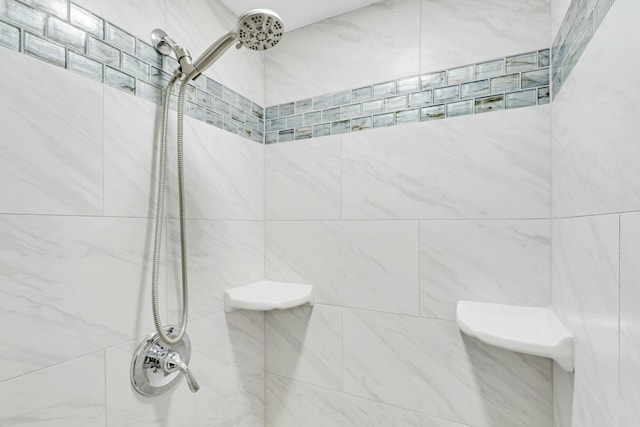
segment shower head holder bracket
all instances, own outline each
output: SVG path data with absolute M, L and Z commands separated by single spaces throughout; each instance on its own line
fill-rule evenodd
M 173 52 L 180 65 L 179 70 L 184 74 L 188 76 L 193 74 L 196 78 L 199 74 L 193 65 L 193 61 L 189 50 L 176 43 L 163 29 L 154 29 L 151 34 L 151 40 L 154 48 L 160 53 L 165 56 L 170 56 L 172 52 Z

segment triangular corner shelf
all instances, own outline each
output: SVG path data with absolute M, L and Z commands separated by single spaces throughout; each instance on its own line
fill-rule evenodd
M 277 309 L 287 309 L 303 305 L 313 305 L 314 301 L 313 286 L 309 284 L 300 284 L 285 282 L 265 280 L 229 289 L 224 292 L 224 308 L 226 312 L 240 310 L 267 311 Z
M 509 350 L 553 359 L 565 370 L 571 372 L 574 368 L 573 335 L 564 325 L 550 307 L 530 307 L 468 301 L 459 301 L 457 307 L 456 320 L 461 331 L 486 343 L 494 346 Z

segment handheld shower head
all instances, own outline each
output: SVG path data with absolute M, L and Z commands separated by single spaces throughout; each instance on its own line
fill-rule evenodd
M 265 50 L 273 47 L 278 44 L 282 37 L 284 32 L 284 28 L 281 19 L 275 12 L 265 9 L 255 9 L 247 12 L 240 17 L 236 28 L 222 37 L 214 43 L 193 62 L 193 66 L 195 69 L 194 77 L 196 77 L 220 58 L 233 43 L 238 42 L 237 47 L 245 46 L 255 51 Z
M 157 29 L 153 31 L 151 36 L 153 44 L 157 51 L 167 56 L 173 51 L 180 64 L 180 69 L 185 75 L 186 80 L 192 80 L 196 78 L 224 54 L 237 41 L 237 48 L 245 46 L 252 50 L 260 51 L 272 48 L 279 43 L 283 36 L 284 30 L 281 18 L 273 11 L 266 9 L 253 9 L 240 16 L 236 28 L 226 34 L 210 46 L 193 62 L 188 51 L 173 41 L 163 30 Z

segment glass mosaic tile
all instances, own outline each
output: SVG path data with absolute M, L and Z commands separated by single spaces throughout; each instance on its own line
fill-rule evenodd
M 505 109 L 504 108 L 504 96 L 502 95 L 487 96 L 489 97 L 477 98 L 475 101 L 475 112 L 476 114 Z
M 463 101 L 447 104 L 446 109 L 446 113 L 447 117 L 454 117 L 473 114 L 474 110 L 473 108 L 474 102 L 472 101 Z
M 69 20 L 72 25 L 81 29 L 82 29 L 96 37 L 102 39 L 104 38 L 104 20 L 73 3 L 70 4 L 70 16 Z
M 24 40 L 24 52 L 31 56 L 39 58 L 54 65 L 61 67 L 65 67 L 66 61 L 66 49 L 62 46 L 48 41 L 44 39 L 28 33 L 25 33 Z
M 537 101 L 537 94 L 536 90 L 527 90 L 529 91 L 524 91 L 512 93 L 507 93 L 505 96 L 505 109 L 519 108 L 531 106 L 536 105 Z
M 103 82 L 103 65 L 99 62 L 88 58 L 73 51 L 69 51 L 67 69 L 99 82 Z

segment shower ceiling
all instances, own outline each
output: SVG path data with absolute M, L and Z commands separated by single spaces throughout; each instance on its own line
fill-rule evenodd
M 222 0 L 223 4 L 239 16 L 248 10 L 258 8 L 264 8 L 273 10 L 280 15 L 284 23 L 286 32 L 294 29 L 320 21 L 327 18 L 351 11 L 375 3 L 381 0 Z

